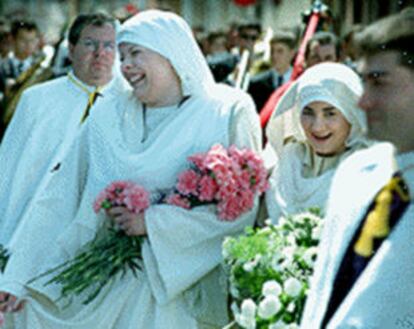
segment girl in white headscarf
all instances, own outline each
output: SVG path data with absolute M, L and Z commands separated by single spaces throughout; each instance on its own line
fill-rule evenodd
M 331 181 L 335 170 L 341 161 L 357 150 L 368 146 L 369 142 L 366 138 L 367 128 L 365 114 L 357 105 L 358 100 L 362 93 L 362 85 L 360 79 L 356 73 L 344 65 L 336 63 L 323 63 L 308 69 L 291 87 L 280 101 L 271 118 L 266 131 L 268 139 L 275 152 L 277 160 L 270 179 L 270 188 L 266 193 L 266 202 L 268 214 L 273 223 L 277 223 L 280 217 L 300 212 L 311 207 L 317 207 L 324 211 Z
M 142 269 L 136 278 L 130 273 L 109 283 L 93 302 L 84 307 L 76 298 L 68 308 L 62 308 L 62 302 L 55 302 L 60 293 L 59 286 L 44 286 L 42 280 L 27 284 L 30 279 L 74 256 L 81 247 L 91 240 L 109 217 L 103 214 L 97 217 L 92 210 L 93 200 L 102 189 L 115 180 L 132 180 L 145 187 L 151 194 L 152 200 L 156 203 L 161 192 L 172 189 L 178 176 L 188 165 L 186 158 L 194 153 L 207 151 L 213 144 L 220 143 L 226 147 L 232 144 L 260 151 L 260 126 L 252 100 L 244 93 L 229 87 L 215 84 L 207 65 L 186 23 L 177 15 L 154 10 L 141 13 L 125 22 L 118 37 L 122 72 L 133 88 L 132 92 L 101 111 L 94 111 L 83 131 L 42 195 L 28 212 L 11 245 L 12 254 L 4 274 L 0 279 L 0 310 L 18 309 L 15 297 L 26 301 L 24 308 L 15 315 L 15 329 L 170 329 L 220 328 L 227 323 L 227 301 L 224 287 L 220 285 L 221 244 L 225 236 L 242 232 L 245 226 L 253 223 L 257 210 L 257 202 L 252 210 L 233 222 L 225 222 L 218 220 L 214 206 L 203 206 L 188 210 L 170 205 L 152 204 L 143 215 L 134 215 L 122 208 L 116 208 L 108 214 L 130 235 L 144 235 Z

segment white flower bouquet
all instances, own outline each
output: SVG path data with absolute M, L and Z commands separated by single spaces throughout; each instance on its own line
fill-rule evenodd
M 230 291 L 232 299 L 231 310 L 234 320 L 227 328 L 266 329 L 289 329 L 298 328 L 303 310 L 309 286 L 309 279 L 313 271 L 321 229 L 322 220 L 318 209 L 312 209 L 307 212 L 280 219 L 279 224 L 275 226 L 267 222 L 265 227 L 257 229 L 248 228 L 245 234 L 239 237 L 229 237 L 224 241 L 223 248 L 224 261 L 228 272 Z

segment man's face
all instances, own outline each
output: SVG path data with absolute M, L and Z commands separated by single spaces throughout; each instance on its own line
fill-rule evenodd
M 89 25 L 84 28 L 81 33 L 78 41 L 75 45 L 69 44 L 69 53 L 75 75 L 82 81 L 91 86 L 102 86 L 108 83 L 112 78 L 112 69 L 114 62 L 116 52 L 115 41 L 115 30 L 111 24 L 106 24 L 102 26 Z
M 359 106 L 366 112 L 367 116 L 369 131 L 369 136 L 374 139 L 391 142 L 398 148 L 400 152 L 405 152 L 414 150 L 413 128 L 414 128 L 414 71 L 404 66 L 399 63 L 399 53 L 395 51 L 385 51 L 362 59 L 359 68 L 360 73 L 364 82 L 364 92 L 359 101 Z
M 277 70 L 279 74 L 280 73 L 283 73 L 289 68 L 294 55 L 294 50 L 290 49 L 287 45 L 281 42 L 274 42 L 271 46 L 271 60 L 273 68 Z
M 308 58 L 307 56 L 306 62 L 307 68 L 323 62 L 336 62 L 338 59 L 336 54 L 336 50 L 335 45 L 331 44 L 320 45 L 319 42 L 313 42 L 310 46 L 309 51 Z
M 14 41 L 14 49 L 15 55 L 18 59 L 23 60 L 31 56 L 38 50 L 39 44 L 39 37 L 36 30 L 19 29 Z
M 246 49 L 252 52 L 256 41 L 259 39 L 260 35 L 258 31 L 256 29 L 252 28 L 246 28 L 241 30 L 239 37 L 239 41 L 240 49 L 242 50 Z
M 226 44 L 227 42 L 226 38 L 224 36 L 220 36 L 220 37 L 215 38 L 211 44 L 210 45 L 210 54 L 213 55 L 217 53 L 222 53 L 227 52 Z

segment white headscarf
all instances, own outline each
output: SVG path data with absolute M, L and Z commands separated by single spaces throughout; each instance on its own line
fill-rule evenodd
M 186 22 L 180 17 L 174 13 L 157 10 L 149 10 L 140 13 L 125 21 L 122 26 L 117 38 L 117 43 L 127 42 L 142 46 L 156 52 L 169 60 L 179 77 L 182 84 L 183 95 L 187 96 L 206 92 L 214 82 L 212 74 L 203 55 L 194 38 L 192 31 Z
M 306 142 L 305 134 L 300 123 L 300 116 L 304 107 L 315 101 L 322 101 L 331 105 L 340 111 L 351 126 L 351 130 L 346 142 L 346 146 L 350 148 L 356 145 L 363 145 L 367 144 L 366 138 L 367 128 L 366 117 L 364 113 L 357 105 L 359 99 L 362 94 L 362 84 L 358 75 L 351 69 L 345 65 L 337 63 L 321 63 L 310 68 L 296 81 L 291 86 L 280 100 L 270 120 L 266 130 L 266 134 L 270 143 L 279 157 L 286 139 L 293 138 L 299 142 Z
M 268 139 L 275 151 L 277 158 L 276 164 L 270 179 L 270 188 L 266 193 L 266 199 L 268 212 L 273 222 L 277 222 L 280 216 L 297 213 L 311 207 L 318 207 L 324 210 L 332 177 L 336 168 L 341 161 L 355 151 L 370 144 L 366 137 L 367 128 L 365 114 L 357 105 L 358 100 L 362 93 L 362 84 L 357 74 L 345 65 L 336 63 L 322 63 L 309 69 L 295 82 L 281 99 L 276 108 L 270 120 L 266 131 Z M 303 108 L 314 101 L 323 101 L 337 108 L 344 116 L 351 126 L 350 132 L 346 141 L 347 151 L 332 157 L 321 157 L 315 154 L 308 143 L 300 121 L 300 116 Z

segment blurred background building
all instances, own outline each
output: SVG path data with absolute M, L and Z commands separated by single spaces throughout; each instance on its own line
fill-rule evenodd
M 47 41 L 52 42 L 58 39 L 60 31 L 74 16 L 81 12 L 88 12 L 94 10 L 104 10 L 110 13 L 120 12 L 129 6 L 142 10 L 150 8 L 161 8 L 171 10 L 180 14 L 194 27 L 201 28 L 207 32 L 226 29 L 233 24 L 248 22 L 260 23 L 263 28 L 270 27 L 274 29 L 294 26 L 301 22 L 301 13 L 310 7 L 312 0 L 131 0 L 0 0 L 0 15 L 10 18 L 29 17 L 37 22 Z M 335 21 L 336 34 L 341 34 L 354 24 L 366 24 L 378 18 L 400 10 L 409 5 L 414 5 L 414 0 L 325 0 L 324 2 L 331 8 Z
M 259 111 L 263 108 L 272 93 L 289 81 L 295 64 L 297 69 L 295 74 L 311 66 L 324 61 L 342 62 L 356 69 L 358 55 L 353 43 L 353 35 L 366 25 L 380 18 L 414 5 L 414 0 L 0 0 L 0 113 L 4 112 L 3 121 L 7 122 L 24 90 L 37 83 L 66 74 L 71 68 L 67 35 L 68 27 L 78 14 L 102 11 L 117 17 L 121 22 L 138 12 L 153 8 L 169 10 L 180 14 L 190 25 L 216 81 L 227 83 L 250 93 Z M 313 39 L 304 39 L 304 32 L 312 12 L 320 18 Z

